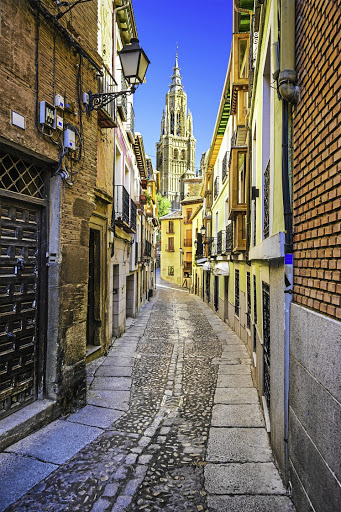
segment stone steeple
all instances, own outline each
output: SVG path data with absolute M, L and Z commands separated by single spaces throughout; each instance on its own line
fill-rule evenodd
M 173 69 L 172 81 L 169 87 L 171 92 L 182 90 L 183 90 L 183 86 L 181 80 L 180 69 L 178 65 L 178 52 L 176 52 L 176 56 L 175 65 Z
M 187 96 L 184 90 L 178 62 L 178 52 L 176 52 L 175 60 L 175 64 L 168 93 L 166 95 L 166 103 L 162 118 L 160 138 L 157 144 L 157 169 L 160 173 L 161 193 L 169 198 L 172 204 L 172 209 L 180 209 L 181 194 L 183 189 L 182 182 L 187 171 L 195 172 L 195 139 L 193 133 L 193 122 L 192 115 L 187 108 Z

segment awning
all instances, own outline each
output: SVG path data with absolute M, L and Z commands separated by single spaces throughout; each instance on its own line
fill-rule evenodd
M 207 261 L 207 258 L 200 258 L 202 259 L 197 259 L 196 261 L 196 265 L 199 266 L 203 266 L 201 265 Z
M 216 264 L 213 270 L 214 275 L 219 276 L 229 276 L 229 263 L 227 262 L 220 262 Z
M 203 264 L 202 267 L 203 270 L 208 271 L 211 269 L 211 265 L 210 262 L 207 262 Z

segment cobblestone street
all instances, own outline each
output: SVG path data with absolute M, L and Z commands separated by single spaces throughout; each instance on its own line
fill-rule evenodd
M 0 456 L 0 509 L 10 512 L 45 511 L 119 512 L 124 511 L 230 511 L 289 512 L 293 509 L 274 463 L 255 389 L 252 384 L 249 358 L 243 343 L 201 300 L 185 291 L 160 284 L 155 297 L 143 308 L 141 314 L 122 337 L 116 340 L 108 355 L 89 364 L 88 405 L 76 413 L 58 420 L 7 449 Z

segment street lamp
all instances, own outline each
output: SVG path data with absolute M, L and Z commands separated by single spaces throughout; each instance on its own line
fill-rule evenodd
M 87 109 L 89 113 L 93 110 L 99 110 L 106 105 L 118 97 L 134 94 L 138 85 L 144 81 L 145 75 L 150 62 L 143 49 L 140 47 L 138 39 L 132 37 L 130 44 L 125 45 L 118 53 L 120 60 L 124 77 L 132 88 L 117 92 L 108 92 L 91 94 L 91 90 L 88 94 L 89 100 Z
M 200 228 L 200 234 L 201 232 L 202 236 L 205 236 L 206 232 L 206 229 L 204 225 Z

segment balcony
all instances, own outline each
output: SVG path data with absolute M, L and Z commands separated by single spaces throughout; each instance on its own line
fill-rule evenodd
M 237 214 L 241 212 L 246 212 L 247 208 L 247 178 L 246 174 L 247 158 L 247 151 L 236 147 L 231 150 L 230 178 L 229 183 L 229 218 L 232 219 Z
M 135 139 L 135 116 L 133 107 L 131 103 L 128 103 L 127 108 L 127 118 L 125 126 L 126 132 L 129 138 L 131 143 L 134 143 Z
M 232 115 L 236 114 L 238 95 L 238 91 L 248 91 L 249 71 L 249 51 L 250 33 L 234 33 L 232 43 L 232 83 L 231 106 L 231 113 Z
M 126 122 L 127 118 L 127 109 L 128 111 L 127 104 L 127 96 L 122 95 L 124 96 L 120 96 L 116 99 L 117 109 L 121 117 L 122 121 Z M 125 90 L 127 87 L 126 82 L 122 72 L 121 79 L 121 90 Z
M 217 199 L 217 198 L 219 194 L 219 177 L 218 175 L 215 179 L 214 184 L 214 200 Z
M 98 125 L 102 128 L 112 128 L 116 126 L 115 119 L 114 101 L 111 101 L 106 105 L 96 112 L 98 112 Z M 105 68 L 103 68 L 103 76 L 98 76 L 97 84 L 98 88 L 98 93 L 110 93 L 114 92 L 114 87 L 116 83 L 113 77 L 109 71 Z
M 115 188 L 114 206 L 115 216 L 115 224 L 123 229 L 128 232 L 136 232 L 136 219 L 137 209 L 136 205 L 123 185 L 116 185 Z
M 144 251 L 144 257 L 147 258 L 151 258 L 152 250 L 152 243 L 147 240 L 145 240 Z
M 203 238 L 201 233 L 198 233 L 197 236 L 196 245 L 196 249 L 195 258 L 198 259 L 203 257 L 204 251 Z
M 233 224 L 231 223 L 226 226 L 225 247 L 225 252 L 228 253 L 232 253 L 233 249 Z
M 186 247 L 192 247 L 192 239 L 185 239 L 183 242 L 183 246 Z
M 222 183 L 224 183 L 228 176 L 228 156 L 229 154 L 226 150 L 226 152 L 223 159 L 222 164 Z
M 239 148 L 246 148 L 247 146 L 247 130 L 246 126 L 242 125 L 239 125 L 233 134 L 231 140 L 231 147 L 232 149 Z

